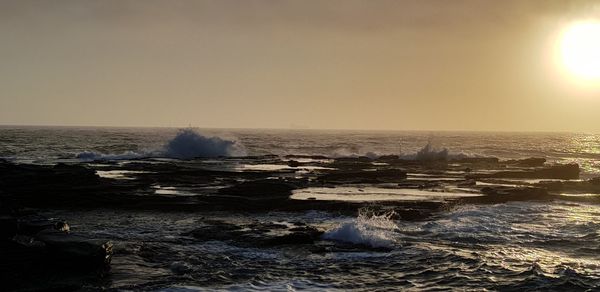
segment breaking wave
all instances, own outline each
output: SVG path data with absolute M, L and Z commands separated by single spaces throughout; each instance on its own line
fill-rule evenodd
M 118 154 L 106 154 L 97 152 L 89 151 L 82 152 L 76 155 L 76 158 L 86 161 L 103 160 L 120 160 L 150 158 L 164 158 L 189 159 L 203 157 L 238 156 L 242 156 L 246 155 L 246 150 L 238 141 L 214 136 L 214 137 L 205 136 L 192 129 L 181 129 L 174 138 L 169 141 L 160 150 L 138 152 L 130 151 Z
M 385 213 L 381 215 L 374 214 L 368 210 L 360 210 L 358 217 L 349 222 L 342 223 L 333 229 L 328 231 L 322 235 L 322 239 L 367 246 L 374 248 L 393 248 L 396 243 L 395 237 L 398 227 L 391 218 L 396 214 L 393 212 Z
M 183 129 L 176 136 L 165 145 L 164 153 L 166 157 L 182 159 L 186 159 L 200 157 L 237 156 L 245 154 L 243 149 L 238 142 L 234 140 L 230 140 L 218 137 L 209 137 L 199 134 L 191 129 Z
M 227 138 L 215 136 L 207 136 L 199 133 L 192 129 L 181 129 L 177 135 L 167 142 L 160 148 L 155 150 L 137 151 L 129 151 L 121 153 L 104 153 L 92 151 L 85 151 L 77 154 L 76 158 L 84 161 L 105 160 L 121 160 L 151 158 L 164 158 L 189 159 L 203 157 L 219 157 L 242 156 L 248 155 L 246 149 L 240 142 L 233 138 Z M 367 157 L 371 159 L 378 159 L 379 157 L 392 155 L 407 160 L 434 161 L 445 160 L 469 157 L 480 157 L 482 156 L 462 153 L 452 153 L 446 148 L 440 148 L 435 146 L 430 142 L 416 152 L 410 153 L 387 153 L 374 150 L 357 147 L 347 148 L 336 148 L 329 153 L 324 155 L 332 158 L 359 157 Z
M 330 156 L 333 158 L 350 158 L 367 157 L 371 159 L 376 159 L 384 156 L 395 155 L 402 159 L 409 160 L 430 161 L 434 161 L 465 158 L 470 157 L 481 157 L 483 156 L 473 154 L 460 152 L 456 153 L 452 153 L 446 148 L 435 147 L 431 142 L 429 142 L 415 153 L 386 153 L 375 151 L 371 151 L 363 149 L 358 150 L 352 149 L 340 148 L 333 150 Z

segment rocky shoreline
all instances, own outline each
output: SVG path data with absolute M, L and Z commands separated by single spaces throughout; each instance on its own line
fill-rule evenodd
M 110 240 L 82 237 L 71 231 L 67 222 L 37 215 L 39 211 L 57 209 L 89 210 L 97 208 L 165 212 L 205 212 L 216 211 L 262 213 L 278 211 L 293 212 L 316 210 L 345 214 L 356 214 L 360 209 L 368 206 L 376 213 L 393 212 L 396 220 L 422 220 L 462 204 L 493 204 L 514 201 L 538 201 L 567 200 L 600 203 L 600 178 L 579 179 L 580 167 L 575 164 L 548 164 L 542 157 L 503 161 L 493 157 L 449 159 L 445 157 L 426 157 L 408 161 L 397 156 L 339 158 L 293 155 L 282 157 L 270 156 L 230 157 L 184 160 L 162 159 L 147 159 L 120 161 L 96 161 L 83 163 L 47 165 L 17 164 L 0 160 L 1 241 L 3 257 L 2 272 L 17 290 L 19 284 L 35 278 L 53 277 L 54 273 L 100 278 L 109 271 L 113 245 Z M 235 245 L 268 248 L 293 245 L 308 245 L 313 252 L 323 252 L 322 248 L 315 245 L 324 231 L 299 221 L 287 226 L 264 222 L 236 225 L 207 218 L 202 226 L 183 234 L 197 241 L 228 241 Z M 392 194 L 400 199 L 345 200 L 355 195 L 369 197 L 372 188 L 381 192 Z M 298 192 L 309 193 L 305 199 L 294 198 Z M 343 188 L 349 194 L 341 195 L 335 192 Z M 319 198 L 324 193 L 335 197 Z M 310 195 L 312 189 L 318 189 L 314 196 Z M 79 280 L 71 287 L 79 287 Z

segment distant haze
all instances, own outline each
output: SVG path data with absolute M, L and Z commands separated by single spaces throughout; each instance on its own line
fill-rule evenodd
M 301 128 L 415 130 L 600 131 L 600 84 L 582 84 L 568 75 L 556 59 L 556 47 L 561 31 L 575 20 L 600 19 L 599 1 L 540 0 L 536 1 L 355 0 L 323 1 L 248 0 L 98 1 L 54 1 L 0 0 L 0 124 L 131 126 L 186 126 L 240 128 Z

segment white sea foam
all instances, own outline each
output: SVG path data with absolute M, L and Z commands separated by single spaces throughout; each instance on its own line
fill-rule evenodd
M 322 237 L 322 239 L 349 243 L 363 245 L 375 248 L 392 248 L 396 243 L 395 239 L 397 226 L 391 218 L 394 214 L 393 212 L 382 214 L 384 215 L 376 215 L 369 211 L 361 210 L 357 218 L 351 220 L 351 221 L 342 223 L 333 229 L 326 232 Z

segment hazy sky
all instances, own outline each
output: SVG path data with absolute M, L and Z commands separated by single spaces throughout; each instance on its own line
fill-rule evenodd
M 555 56 L 560 33 L 573 22 L 600 18 L 599 1 L 505 1 L 467 1 L 299 0 L 295 1 L 221 0 L 58 1 L 0 0 L 0 124 L 148 126 L 249 127 L 272 128 L 306 127 L 318 128 L 425 130 L 600 131 L 600 83 L 581 83 L 567 73 Z

